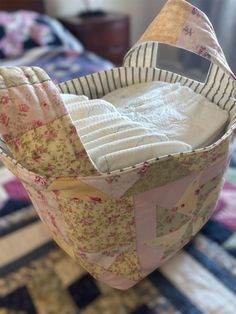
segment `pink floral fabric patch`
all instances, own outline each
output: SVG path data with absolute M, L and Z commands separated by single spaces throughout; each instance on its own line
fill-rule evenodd
M 37 68 L 30 68 L 31 70 L 24 68 L 21 69 L 12 67 L 13 68 L 7 68 L 7 76 L 4 72 L 0 78 L 0 98 L 0 126 L 3 139 L 7 141 L 15 139 L 16 143 L 14 144 L 18 145 L 17 141 L 19 141 L 18 136 L 30 130 L 44 125 L 59 118 L 67 113 L 65 106 L 55 85 L 49 80 L 47 75 L 43 75 L 41 70 Z

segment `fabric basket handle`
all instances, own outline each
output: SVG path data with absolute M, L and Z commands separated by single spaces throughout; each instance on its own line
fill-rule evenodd
M 166 44 L 187 50 L 205 58 L 220 68 L 233 79 L 236 80 L 235 76 L 231 70 L 227 62 L 222 49 L 220 46 L 211 23 L 205 14 L 194 6 L 183 0 L 169 0 L 163 8 L 160 13 L 153 21 L 135 45 L 126 55 L 124 59 L 124 66 L 147 67 L 156 67 L 157 54 L 158 48 L 158 43 Z

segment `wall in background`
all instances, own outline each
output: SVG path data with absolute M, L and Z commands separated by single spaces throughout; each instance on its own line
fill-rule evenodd
M 142 34 L 146 28 L 160 10 L 166 0 L 105 0 L 103 2 L 103 6 L 106 10 L 110 10 L 123 12 L 129 14 L 131 18 L 131 42 L 135 43 Z M 84 0 L 45 0 L 47 11 L 48 14 L 54 16 L 66 16 L 74 14 L 84 9 Z

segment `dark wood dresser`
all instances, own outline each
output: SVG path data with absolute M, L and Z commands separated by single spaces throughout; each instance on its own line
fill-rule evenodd
M 129 31 L 130 25 L 129 16 L 125 14 L 121 13 L 113 12 L 107 12 L 103 15 L 85 17 L 77 16 L 73 16 L 59 19 L 63 25 L 68 29 L 81 41 L 85 48 L 111 61 L 116 65 L 121 65 L 124 56 L 129 48 Z

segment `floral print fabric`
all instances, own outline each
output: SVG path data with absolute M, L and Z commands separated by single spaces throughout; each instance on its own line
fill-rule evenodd
M 46 177 L 71 176 L 80 175 L 81 173 L 89 175 L 96 173 L 95 169 L 89 161 L 86 153 L 79 139 L 75 128 L 72 124 L 69 116 L 68 115 L 56 120 L 49 124 L 33 129 L 18 137 L 8 142 L 8 146 L 15 157 L 23 166 L 32 171 Z
M 22 180 L 40 217 L 49 228 L 54 239 L 65 251 L 95 277 L 116 288 L 127 289 L 159 266 L 192 239 L 209 218 L 212 213 L 222 185 L 222 177 L 228 163 L 234 129 L 229 129 L 214 145 L 188 153 L 181 153 L 146 162 L 111 174 L 98 174 L 89 159 L 76 131 L 55 89 L 50 89 L 50 81 L 43 71 L 31 76 L 32 68 L 22 70 L 7 68 L 1 73 L 0 87 L 1 113 L 10 113 L 7 117 L 2 116 L 0 123 L 0 132 L 4 131 L 6 142 L 16 160 L 12 160 L 2 153 L 0 157 L 7 167 Z M 167 12 L 170 17 L 172 6 L 178 6 L 183 27 L 185 25 L 182 16 L 189 17 L 187 13 L 192 14 L 192 10 L 185 11 L 185 1 L 179 0 L 168 1 Z M 27 98 L 23 86 L 34 86 L 29 95 L 34 94 L 37 99 L 36 103 Z M 13 102 L 8 91 L 14 88 L 18 91 L 17 101 Z M 51 110 L 44 109 L 44 95 L 48 95 Z M 31 124 L 37 115 L 41 118 L 42 124 Z M 22 126 L 20 130 L 18 120 L 11 124 L 11 120 L 15 118 L 14 110 Z M 85 81 L 94 86 L 94 81 L 88 76 Z M 31 112 L 32 121 L 28 120 L 27 112 Z M 7 112 L 9 104 L 16 109 Z M 42 89 L 34 89 L 37 84 L 41 84 Z M 219 86 L 219 90 L 225 91 L 225 86 Z M 19 103 L 21 97 L 26 101 Z
M 41 126 L 67 113 L 55 85 L 50 80 L 46 73 L 40 69 L 35 67 L 29 68 L 0 68 L 0 87 L 2 90 L 0 100 L 0 121 L 2 136 L 4 140 L 8 141 L 13 139 L 27 131 Z M 15 146 L 19 145 L 17 138 L 15 140 Z
M 1 136 L 6 142 L 9 149 L 18 162 L 29 170 L 46 177 L 71 176 L 84 174 L 88 175 L 96 172 L 87 155 L 69 115 L 68 115 L 58 90 L 43 70 L 35 67 L 28 68 L 24 67 L 21 68 L 9 67 L 0 70 L 0 100 L 3 104 L 0 107 L 0 122 Z
M 216 38 L 212 25 L 206 15 L 186 1 L 180 0 L 169 0 L 160 13 L 154 20 L 139 40 L 138 44 L 148 41 L 155 41 L 157 42 L 171 45 L 191 51 L 213 62 L 223 68 L 227 74 L 231 75 L 232 78 L 236 79 L 229 66 L 222 50 Z

